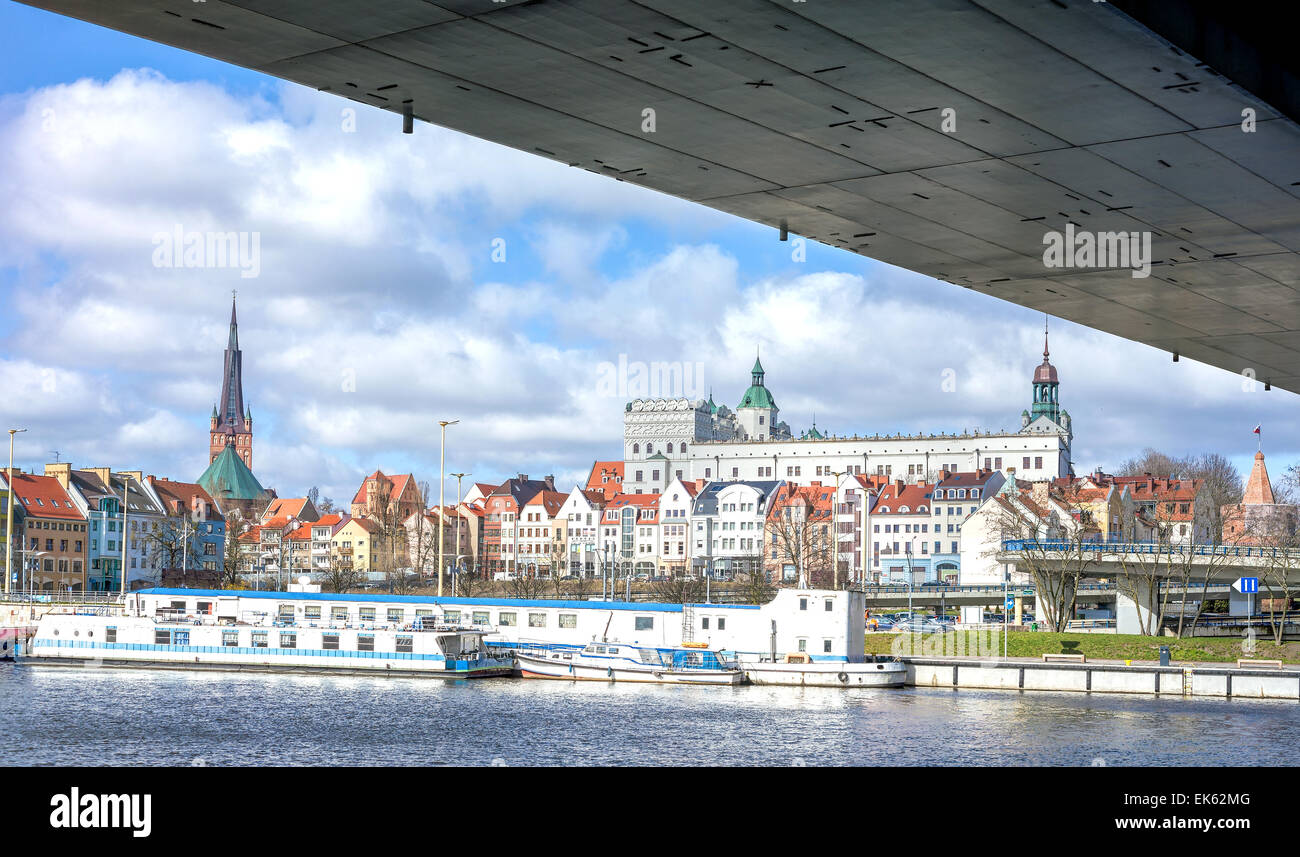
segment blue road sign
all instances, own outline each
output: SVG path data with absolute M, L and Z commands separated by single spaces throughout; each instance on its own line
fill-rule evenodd
M 1005 604 L 1005 609 L 1009 611 L 1014 609 L 1014 598 L 1007 598 Z
M 1244 594 L 1257 593 L 1259 588 L 1259 579 L 1256 577 L 1242 577 L 1233 584 L 1233 588 Z

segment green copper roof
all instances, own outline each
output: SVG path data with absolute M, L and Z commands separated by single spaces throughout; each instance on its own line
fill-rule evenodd
M 756 357 L 756 361 L 753 368 L 752 368 L 751 372 L 755 374 L 762 374 L 764 371 L 761 365 L 760 359 Z
M 214 499 L 251 500 L 258 498 L 265 490 L 235 451 L 234 446 L 226 446 L 197 481 Z
M 772 396 L 765 386 L 756 384 L 751 386 L 746 390 L 738 407 L 743 408 L 776 408 L 777 406 Z

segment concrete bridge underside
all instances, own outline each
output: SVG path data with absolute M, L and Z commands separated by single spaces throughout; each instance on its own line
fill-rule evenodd
M 622 181 L 635 183 L 804 236 L 1235 372 L 1247 370 L 1281 388 L 1300 390 L 1300 115 L 1295 53 L 1265 6 L 1145 0 L 885 0 L 805 3 L 770 0 L 388 0 L 382 3 L 328 0 L 30 0 L 30 4 L 257 70 L 378 108 L 436 123 Z M 1070 223 L 1076 231 L 1151 233 L 1151 277 L 1133 278 L 1130 268 L 1048 268 L 1043 259 L 1045 232 L 1065 232 Z

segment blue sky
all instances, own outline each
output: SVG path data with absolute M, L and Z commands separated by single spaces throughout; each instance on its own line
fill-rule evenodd
M 518 473 L 553 474 L 566 489 L 598 459 L 620 455 L 622 400 L 598 393 L 601 364 L 619 359 L 699 363 L 717 401 L 735 406 L 758 347 L 783 417 L 798 432 L 810 424 L 841 433 L 1013 428 L 1029 400 L 1029 378 L 1041 357 L 1042 315 L 813 242 L 800 262 L 769 228 L 428 125 L 402 136 L 398 117 L 218 62 L 13 3 L 0 4 L 0 186 L 9 203 L 0 217 L 0 367 L 6 424 L 30 428 L 17 445 L 19 466 L 38 469 L 58 450 L 62 459 L 193 480 L 206 465 L 206 420 L 219 389 L 230 290 L 238 289 L 247 399 L 255 413 L 255 472 L 285 497 L 315 486 L 340 501 L 375 467 L 437 479 L 437 419 L 462 419 L 449 433 L 448 467 L 488 481 Z M 1247 472 L 1260 422 L 1275 478 L 1300 455 L 1289 392 L 1245 392 L 1236 376 L 1054 319 L 1051 352 L 1062 379 L 1061 401 L 1075 420 L 1075 469 L 1113 468 L 1150 445 L 1174 454 L 1221 451 Z M 244 279 L 236 269 L 160 269 L 152 264 L 153 236 L 178 224 L 189 229 L 259 233 L 260 276 Z M 504 240 L 506 260 L 493 261 L 493 239 Z M 940 386 L 945 369 L 957 376 L 954 393 Z M 347 108 L 355 109 L 355 131 L 342 130 Z

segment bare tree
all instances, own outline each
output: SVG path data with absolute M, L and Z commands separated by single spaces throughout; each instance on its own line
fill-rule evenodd
M 776 554 L 774 565 L 778 569 L 791 564 L 807 581 L 807 585 L 813 588 L 829 589 L 835 587 L 836 579 L 834 560 L 834 537 L 829 522 L 813 516 L 813 506 L 805 498 L 796 496 L 783 503 L 765 522 L 763 539 L 759 550 L 767 550 L 769 558 L 774 549 Z
M 768 579 L 766 574 L 751 574 L 737 575 L 738 592 L 746 604 L 767 604 L 775 596 L 776 588 Z
M 232 509 L 225 514 L 225 538 L 221 569 L 221 588 L 236 588 L 241 586 L 244 560 L 239 538 L 244 529 L 243 514 L 237 509 Z
M 322 585 L 326 592 L 343 593 L 350 591 L 356 587 L 360 580 L 360 576 L 351 565 L 335 561 L 330 566 L 324 573 L 322 577 Z
M 671 576 L 667 579 L 652 584 L 652 592 L 656 600 L 666 603 L 682 604 L 699 602 L 703 598 L 705 586 L 701 580 L 682 576 Z
M 546 589 L 547 581 L 523 574 L 519 574 L 505 583 L 505 590 L 507 595 L 512 598 L 525 599 L 536 599 L 543 595 Z

